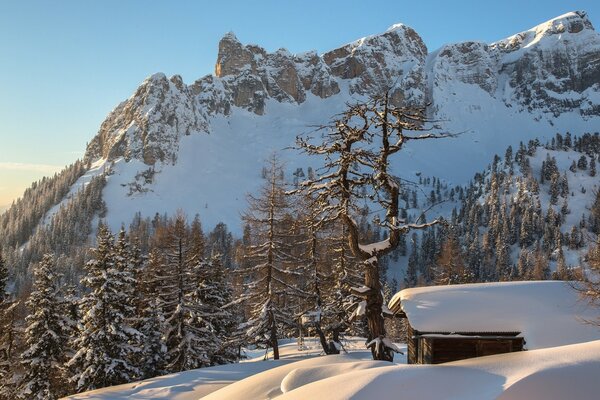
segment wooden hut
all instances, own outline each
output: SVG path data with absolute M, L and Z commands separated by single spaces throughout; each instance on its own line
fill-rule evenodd
M 509 301 L 503 305 L 502 298 L 511 294 L 503 292 L 503 288 L 509 289 L 513 286 L 502 283 L 486 284 L 442 286 L 407 289 L 395 295 L 389 304 L 389 308 L 398 318 L 408 318 L 407 345 L 407 363 L 412 364 L 435 364 L 477 357 L 525 350 L 526 339 L 522 334 L 520 316 L 511 321 Z

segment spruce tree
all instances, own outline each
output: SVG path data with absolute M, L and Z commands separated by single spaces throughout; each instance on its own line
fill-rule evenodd
M 8 269 L 0 252 L 0 400 L 13 400 L 16 396 L 16 373 L 17 353 L 16 349 L 18 332 L 16 327 L 17 319 L 16 310 L 18 303 L 10 299 L 8 291 Z
M 215 365 L 231 363 L 238 360 L 240 343 L 237 328 L 239 321 L 236 314 L 236 307 L 226 307 L 232 302 L 232 288 L 228 276 L 227 270 L 222 263 L 220 254 L 215 254 L 210 261 L 204 261 L 197 266 L 197 275 L 198 279 L 194 297 L 199 303 L 198 316 L 202 322 L 207 354 L 210 359 L 210 365 Z
M 165 332 L 164 336 L 167 349 L 167 371 L 172 372 L 178 372 L 210 365 L 210 359 L 206 350 L 207 344 L 204 331 L 205 327 L 199 317 L 200 305 L 194 293 L 197 282 L 195 271 L 197 260 L 189 239 L 188 226 L 182 213 L 178 213 L 168 226 L 166 240 L 161 250 L 164 263 L 161 268 L 159 280 L 159 296 L 165 320 Z
M 27 327 L 25 331 L 26 339 L 26 349 L 21 356 L 23 366 L 25 372 L 20 383 L 20 398 L 26 399 L 53 400 L 64 394 L 65 378 L 63 367 L 65 360 L 65 344 L 67 343 L 65 323 L 65 317 L 61 309 L 61 303 L 59 291 L 59 280 L 53 256 L 46 253 L 40 263 L 34 267 L 34 285 L 33 290 L 27 302 L 27 306 L 31 312 L 26 319 Z
M 152 250 L 148 257 L 148 261 L 143 273 L 140 278 L 140 284 L 141 300 L 139 316 L 139 330 L 143 336 L 141 362 L 142 376 L 146 379 L 165 374 L 167 365 L 166 356 L 167 350 L 163 336 L 165 321 L 159 295 L 159 289 L 161 285 L 161 278 L 160 273 L 162 266 L 162 262 L 161 257 L 158 251 Z
M 79 350 L 67 364 L 75 371 L 72 379 L 76 384 L 78 392 L 129 382 L 141 375 L 140 370 L 129 362 L 138 349 L 131 344 L 137 342 L 138 332 L 128 325 L 125 313 L 132 300 L 125 295 L 130 291 L 125 287 L 130 283 L 130 278 L 119 265 L 123 262 L 115 254 L 113 235 L 106 226 L 100 225 L 97 239 L 97 246 L 93 251 L 94 257 L 86 265 L 87 276 L 83 279 L 83 283 L 89 291 L 81 300 L 82 316 L 79 335 L 74 344 Z

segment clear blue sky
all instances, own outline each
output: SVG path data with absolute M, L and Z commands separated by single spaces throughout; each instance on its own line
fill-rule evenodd
M 569 11 L 586 9 L 593 23 L 600 26 L 600 0 L 567 1 L 563 0 L 477 1 L 446 0 L 432 1 L 351 1 L 284 1 L 154 1 L 148 0 L 56 1 L 0 0 L 0 207 L 8 203 L 35 179 L 52 172 L 82 156 L 85 145 L 93 136 L 107 113 L 122 100 L 126 99 L 146 76 L 156 72 L 182 75 L 186 84 L 213 71 L 219 38 L 231 29 L 242 42 L 259 44 L 269 50 L 285 47 L 292 52 L 315 50 L 322 52 L 367 35 L 381 32 L 394 23 L 402 22 L 416 29 L 431 51 L 445 43 L 468 40 L 495 41 Z

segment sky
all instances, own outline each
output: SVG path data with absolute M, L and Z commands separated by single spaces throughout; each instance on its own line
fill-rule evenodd
M 67 0 L 59 1 L 0 0 L 0 211 L 18 197 L 33 181 L 54 173 L 83 156 L 86 144 L 93 138 L 106 115 L 119 103 L 129 97 L 146 77 L 156 72 L 163 72 L 168 75 L 180 74 L 188 84 L 205 75 L 213 73 L 219 40 L 226 32 L 233 31 L 241 42 L 257 44 L 271 51 L 284 47 L 294 53 L 315 50 L 321 53 L 365 36 L 382 32 L 395 23 L 404 23 L 418 31 L 431 52 L 446 43 L 473 40 L 492 42 L 524 30 L 569 11 L 586 10 L 593 24 L 600 25 L 600 0 L 508 0 L 484 1 L 480 0 L 360 1 L 349 0 L 257 1 L 110 0 L 96 1 Z

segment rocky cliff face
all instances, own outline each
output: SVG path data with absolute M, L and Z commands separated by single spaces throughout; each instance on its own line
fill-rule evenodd
M 556 18 L 533 28 L 489 45 L 482 43 L 469 42 L 447 45 L 430 56 L 430 74 L 434 93 L 431 100 L 436 103 L 435 88 L 439 92 L 449 88 L 454 82 L 476 85 L 494 97 L 501 100 L 509 107 L 516 107 L 520 110 L 536 114 L 539 119 L 539 114 L 548 114 L 556 118 L 563 113 L 578 110 L 583 118 L 593 115 L 600 115 L 598 96 L 600 89 L 600 36 L 594 29 L 585 12 L 572 12 Z
M 430 54 L 422 40 L 414 30 L 404 25 L 395 25 L 382 34 L 364 38 L 321 55 L 311 52 L 294 55 L 283 49 L 270 53 L 258 46 L 241 44 L 232 32 L 227 34 L 220 40 L 214 75 L 208 75 L 187 86 L 177 75 L 168 79 L 162 74 L 156 74 L 145 80 L 132 97 L 115 108 L 103 123 L 98 134 L 87 147 L 86 158 L 136 158 L 149 165 L 157 162 L 174 163 L 177 158 L 180 136 L 211 131 L 211 120 L 218 115 L 228 116 L 237 108 L 261 115 L 268 113 L 269 101 L 296 105 L 304 103 L 309 97 L 325 99 L 337 95 L 342 103 L 352 96 L 367 96 L 389 89 L 394 102 L 421 105 L 432 102 L 441 115 L 451 93 L 457 95 L 457 84 L 478 88 L 491 98 L 518 110 L 552 118 L 575 111 L 583 118 L 600 115 L 600 38 L 584 12 L 572 12 L 554 19 L 529 30 L 491 44 L 468 42 L 447 45 Z
M 128 160 L 134 158 L 139 159 L 150 165 L 157 161 L 174 162 L 177 156 L 179 136 L 206 130 L 206 120 L 191 89 L 185 85 L 177 75 L 167 79 L 165 75 L 159 73 L 147 78 L 137 90 L 132 97 L 118 105 L 108 116 L 101 126 L 99 132 L 89 144 L 86 153 L 86 159 L 106 158 L 111 159 L 123 157 Z
M 500 63 L 500 72 L 508 77 L 508 83 L 511 90 L 506 92 L 505 102 L 517 102 L 521 107 L 530 111 L 537 109 L 549 110 L 555 117 L 568 110 L 580 109 L 582 116 L 598 115 L 600 111 L 596 96 L 600 90 L 600 36 L 595 31 L 585 12 L 573 12 L 551 20 L 532 29 L 515 35 L 491 45 L 490 49 L 496 53 Z

